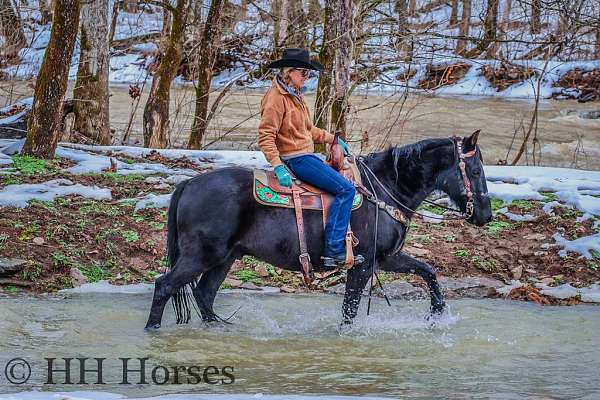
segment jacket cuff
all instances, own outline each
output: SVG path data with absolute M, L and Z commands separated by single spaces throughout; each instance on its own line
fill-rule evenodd
M 335 137 L 334 135 L 328 132 L 325 132 L 324 141 L 324 143 L 328 143 L 329 144 L 333 143 L 333 141 Z
M 273 168 L 275 168 L 280 165 L 283 165 L 283 163 L 280 157 L 276 157 L 270 160 L 270 164 L 271 164 Z

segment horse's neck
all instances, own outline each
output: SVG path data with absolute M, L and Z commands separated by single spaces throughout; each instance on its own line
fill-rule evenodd
M 414 211 L 435 188 L 437 177 L 446 166 L 440 165 L 426 165 L 426 161 L 415 163 L 409 158 L 399 160 L 395 166 L 391 153 L 378 153 L 367 159 L 367 164 L 377 177 L 393 195 L 397 199 L 404 205 Z M 379 199 L 394 205 L 395 201 L 370 176 L 373 187 L 368 184 L 369 179 L 365 179 L 366 172 L 362 171 L 363 184 L 370 190 L 374 190 Z M 423 160 L 435 160 L 440 156 L 433 153 L 431 154 L 421 154 Z M 435 148 L 427 152 L 436 152 Z

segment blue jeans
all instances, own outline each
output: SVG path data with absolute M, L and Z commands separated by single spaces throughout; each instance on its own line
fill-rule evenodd
M 345 237 L 350 220 L 352 209 L 352 205 L 356 190 L 351 182 L 345 178 L 315 155 L 311 154 L 303 156 L 297 157 L 284 161 L 289 168 L 298 179 L 336 196 L 331 205 L 325 228 L 325 247 L 324 256 L 337 256 L 345 253 Z

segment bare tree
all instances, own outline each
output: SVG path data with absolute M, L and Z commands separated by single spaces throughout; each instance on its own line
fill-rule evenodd
M 163 27 L 165 34 L 161 47 L 160 61 L 157 70 L 154 75 L 152 85 L 143 115 L 143 125 L 144 147 L 165 148 L 168 143 L 170 89 L 172 81 L 175 77 L 181 60 L 182 52 L 182 41 L 188 7 L 187 0 L 177 0 L 175 7 L 170 6 L 169 1 L 164 0 L 165 22 L 170 29 Z M 167 22 L 172 19 L 171 25 Z
M 288 0 L 289 14 L 289 23 L 294 29 L 288 30 L 286 41 L 286 47 L 308 48 L 308 21 L 306 13 L 303 6 L 304 2 L 300 0 L 294 0 L 290 1 Z
M 83 4 L 81 12 L 80 45 L 80 58 L 75 86 L 73 93 L 74 101 L 74 130 L 100 144 L 106 145 L 111 143 L 111 135 L 109 123 L 109 96 L 108 85 L 109 63 L 108 18 L 108 12 L 109 4 L 108 0 L 97 0 Z
M 541 0 L 531 0 L 531 19 L 530 30 L 532 34 L 539 34 L 541 31 Z
M 468 39 L 470 29 L 471 9 L 471 0 L 463 0 L 462 17 L 460 22 L 459 31 L 459 39 L 455 51 L 457 55 L 464 55 L 467 49 Z
M 28 123 L 28 132 L 22 153 L 44 158 L 53 158 L 60 133 L 60 125 L 62 114 L 62 103 L 67 87 L 68 72 L 78 30 L 79 20 L 80 4 L 78 0 L 63 0 L 54 2 L 53 23 L 50 38 L 36 83 L 33 104 Z
M 497 28 L 498 12 L 499 0 L 487 0 L 487 7 L 486 16 L 484 24 L 484 33 L 483 37 L 479 42 L 476 48 L 468 55 L 472 57 L 476 56 L 484 52 L 488 51 L 488 56 L 494 56 L 493 51 L 493 47 L 489 50 L 491 44 L 496 41 L 497 35 Z
M 334 16 L 340 0 L 326 0 L 324 12 L 324 25 L 323 38 L 319 55 L 319 60 L 324 68 L 320 73 L 315 104 L 314 121 L 316 126 L 323 129 L 328 129 L 329 121 L 329 109 L 332 89 L 331 86 L 335 57 L 335 48 L 334 44 L 335 38 L 335 20 Z
M 213 67 L 217 56 L 219 52 L 219 43 L 223 5 L 223 0 L 212 0 L 210 6 L 209 12 L 205 23 L 200 46 L 201 51 L 198 69 L 198 83 L 196 87 L 195 113 L 187 148 L 196 149 L 201 148 L 203 139 L 208 123 L 207 118 L 210 87 L 213 73 Z
M 289 19 L 288 15 L 289 11 L 289 5 L 288 0 L 272 0 L 272 14 L 274 21 L 274 26 L 273 39 L 274 43 L 273 48 L 273 52 L 270 59 L 276 59 L 280 57 L 283 47 L 285 46 L 288 32 Z
M 337 36 L 335 63 L 335 81 L 334 100 L 332 106 L 332 122 L 336 131 L 340 130 L 346 134 L 346 127 L 348 100 L 348 92 L 350 84 L 350 65 L 353 58 L 352 52 L 353 46 L 351 33 L 353 28 L 352 22 L 353 10 L 353 4 L 352 0 L 340 0 L 338 9 L 336 13 L 336 38 Z
M 0 0 L 0 33 L 5 39 L 5 44 L 1 50 L 0 48 L 0 54 L 8 58 L 12 58 L 16 57 L 18 53 L 26 44 L 26 40 L 22 22 L 20 17 L 14 8 L 10 0 Z
M 459 0 L 451 0 L 451 13 L 449 21 L 449 25 L 452 26 L 456 25 L 458 22 L 458 6 Z
M 399 53 L 407 53 L 407 51 L 411 46 L 407 44 L 407 39 L 410 33 L 409 25 L 408 20 L 408 7 L 407 0 L 396 0 L 394 10 L 397 15 L 397 27 L 395 32 L 396 40 L 395 47 Z M 409 57 L 405 57 L 406 59 L 410 59 L 411 54 Z
M 43 25 L 47 24 L 51 21 L 52 17 L 51 8 L 48 4 L 48 0 L 39 0 L 38 3 L 41 16 L 41 21 L 39 22 Z

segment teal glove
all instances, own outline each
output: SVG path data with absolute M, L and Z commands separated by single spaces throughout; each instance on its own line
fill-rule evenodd
M 342 148 L 345 156 L 349 156 L 350 154 L 350 149 L 348 145 L 342 138 L 338 137 L 338 142 Z
M 277 177 L 278 181 L 281 186 L 292 187 L 292 177 L 287 168 L 283 165 L 278 165 L 274 170 Z

